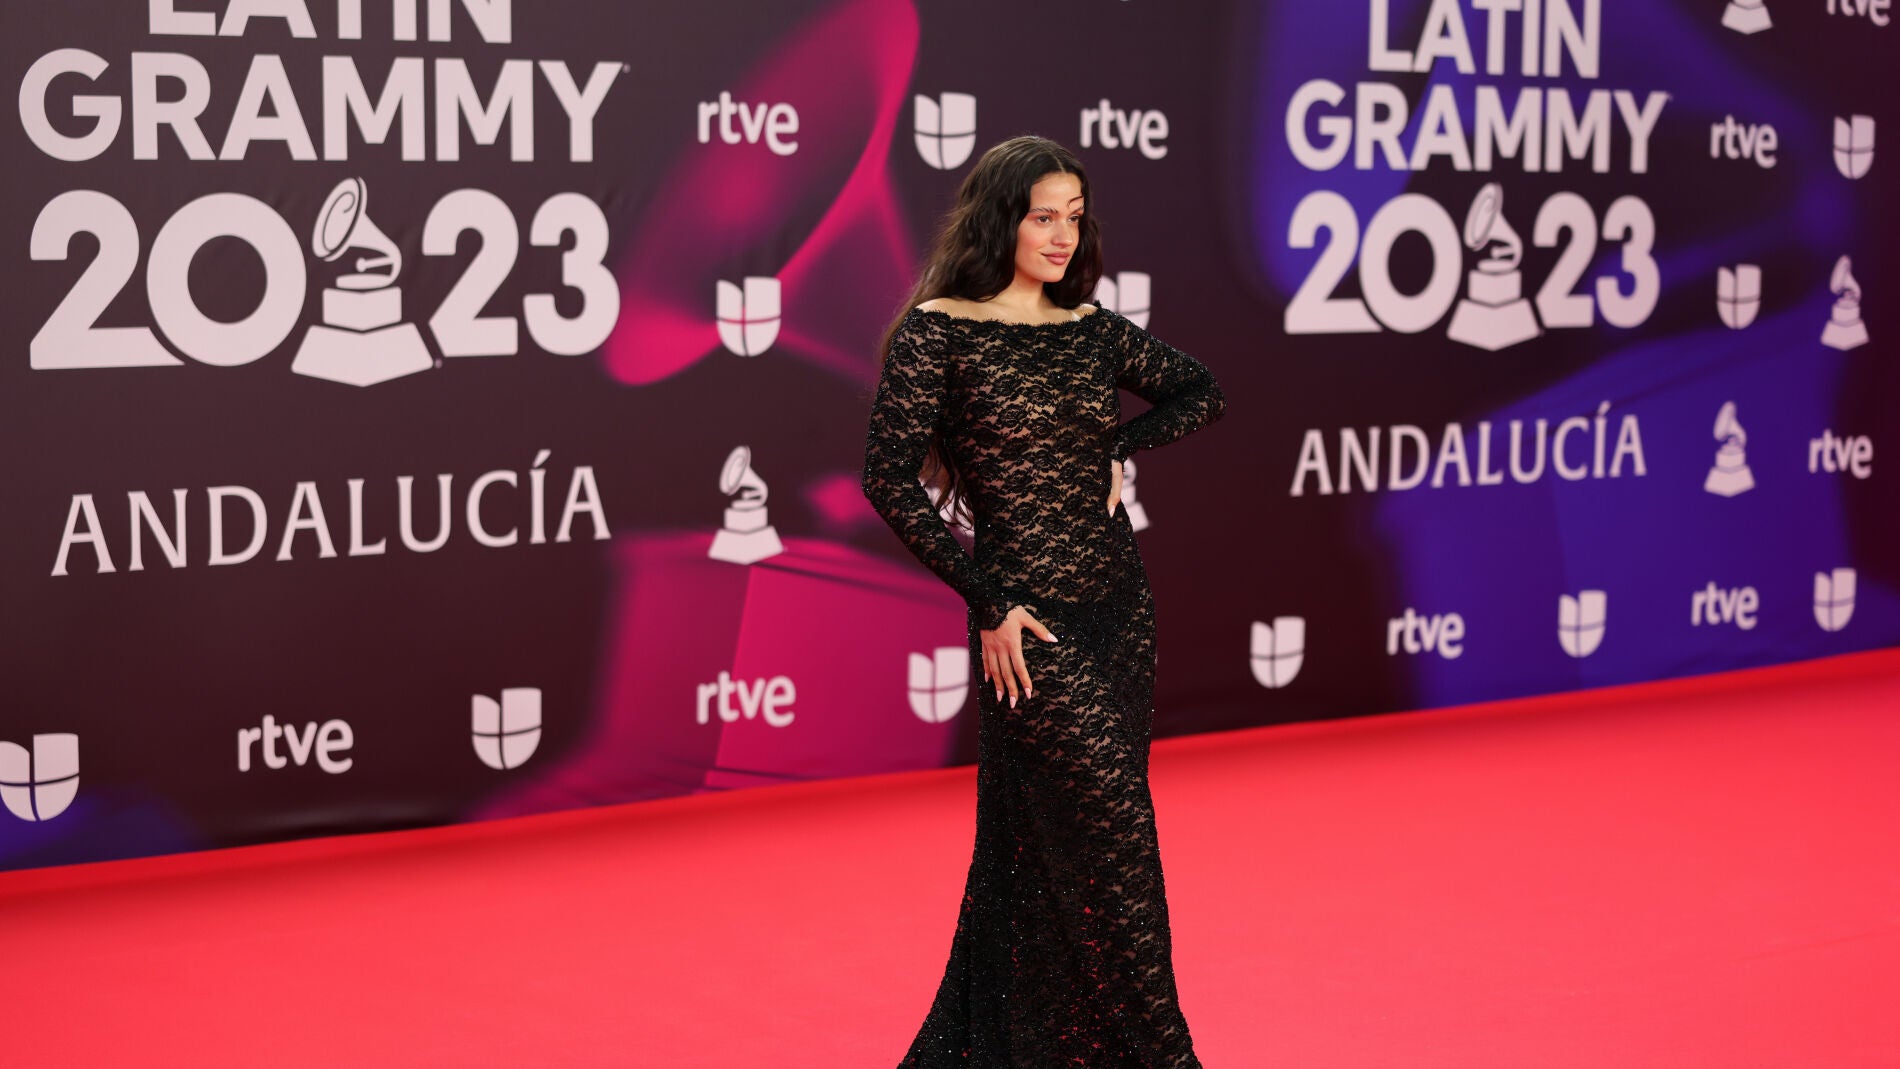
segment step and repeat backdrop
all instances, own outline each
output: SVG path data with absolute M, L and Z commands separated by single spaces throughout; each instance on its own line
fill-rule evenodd
M 510 815 L 974 760 L 965 606 L 906 552 L 862 497 L 858 479 L 878 341 L 957 185 L 986 145 L 1028 131 L 1064 140 L 1089 167 L 1109 266 L 1096 298 L 1206 362 L 1229 397 L 1224 422 L 1136 461 L 1125 489 L 1160 612 L 1158 735 L 1370 714 L 1741 668 L 1900 643 L 1900 351 L 1900 165 L 1886 158 L 1900 40 L 1889 0 L 1350 0 L 1343 2 L 724 0 L 688 5 L 579 0 L 69 0 L 0 13 L 0 68 L 17 106 L 5 129 L 0 439 L 8 459 L 0 547 L 0 867 L 25 867 Z

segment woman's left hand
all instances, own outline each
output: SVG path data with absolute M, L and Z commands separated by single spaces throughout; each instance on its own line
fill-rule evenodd
M 1120 503 L 1120 492 L 1122 484 L 1122 463 L 1111 459 L 1111 470 L 1112 474 L 1111 491 L 1108 500 L 1108 513 L 1112 516 Z

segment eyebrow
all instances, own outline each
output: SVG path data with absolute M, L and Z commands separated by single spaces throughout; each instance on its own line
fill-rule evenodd
M 1029 210 L 1031 214 L 1042 213 L 1057 214 L 1057 209 L 1050 207 L 1033 207 Z M 1076 211 L 1081 211 L 1085 208 L 1077 208 Z M 1076 200 L 1082 200 L 1079 196 Z

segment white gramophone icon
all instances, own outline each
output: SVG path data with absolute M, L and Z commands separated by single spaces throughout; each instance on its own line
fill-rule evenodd
M 393 284 L 403 265 L 399 248 L 366 214 L 367 187 L 361 178 L 349 178 L 338 184 L 326 199 L 313 232 L 312 251 L 321 261 L 336 262 L 353 248 L 375 253 L 346 262 L 346 271 L 323 294 L 323 323 L 310 327 L 291 366 L 294 373 L 364 387 L 431 368 L 434 363 L 415 324 L 402 322 L 401 289 Z
M 1129 518 L 1132 530 L 1139 531 L 1147 529 L 1148 521 L 1143 507 L 1136 499 L 1136 467 L 1133 457 L 1123 460 L 1122 472 L 1123 476 L 1119 499 Z
M 1721 444 L 1713 465 L 1705 481 L 1705 490 L 1718 496 L 1732 497 L 1753 489 L 1755 485 L 1746 457 L 1747 436 L 1737 417 L 1737 407 L 1733 401 L 1724 403 L 1718 413 L 1713 435 Z
M 1502 186 L 1492 182 L 1480 189 L 1467 216 L 1464 237 L 1468 248 L 1485 256 L 1468 275 L 1467 297 L 1460 301 L 1447 334 L 1453 340 L 1494 352 L 1540 335 L 1541 331 L 1528 300 L 1522 297 L 1522 277 L 1519 267 L 1523 247 L 1521 239 L 1502 214 Z
M 725 512 L 725 525 L 717 534 L 709 552 L 710 559 L 740 564 L 750 564 L 783 552 L 782 542 L 768 520 L 765 506 L 768 496 L 766 484 L 751 467 L 751 454 L 748 447 L 740 445 L 730 453 L 723 466 L 719 482 L 721 492 L 735 498 Z
M 1842 255 L 1835 267 L 1830 280 L 1830 289 L 1837 297 L 1821 339 L 1823 344 L 1841 351 L 1850 350 L 1868 343 L 1869 334 L 1861 315 L 1862 290 L 1852 273 L 1851 258 Z
M 1724 13 L 1722 23 L 1725 27 L 1742 34 L 1749 35 L 1772 28 L 1772 19 L 1764 0 L 1730 0 Z

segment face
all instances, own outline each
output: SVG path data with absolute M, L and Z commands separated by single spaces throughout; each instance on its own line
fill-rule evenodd
M 1031 188 L 1029 210 L 1019 225 L 1014 262 L 1017 280 L 1031 279 L 1038 284 L 1062 280 L 1078 244 L 1085 205 L 1079 179 L 1071 174 L 1056 173 L 1044 176 Z

